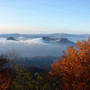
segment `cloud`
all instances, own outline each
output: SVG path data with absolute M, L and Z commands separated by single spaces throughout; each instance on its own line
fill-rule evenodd
M 19 52 L 20 56 L 27 57 L 42 56 L 60 56 L 60 53 L 62 53 L 62 50 L 66 49 L 66 46 L 64 49 L 62 46 L 58 45 L 47 44 L 43 42 L 42 42 L 41 38 L 34 39 L 30 39 L 17 41 L 8 41 L 4 38 L 0 38 L 0 54 L 5 53 L 9 53 L 9 51 L 17 50 L 15 51 Z

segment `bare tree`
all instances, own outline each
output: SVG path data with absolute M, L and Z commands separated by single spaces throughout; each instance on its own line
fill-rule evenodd
M 10 61 L 10 65 L 12 68 L 16 68 L 17 64 L 18 63 L 16 63 L 19 56 L 19 52 L 17 50 L 13 49 L 14 50 L 9 50 L 7 54 L 7 56 Z

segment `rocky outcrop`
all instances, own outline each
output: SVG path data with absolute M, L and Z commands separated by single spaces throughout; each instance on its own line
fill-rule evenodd
M 42 37 L 42 40 L 48 43 L 52 43 L 65 44 L 75 44 L 75 43 L 70 41 L 66 38 L 54 38 L 46 37 Z
M 8 37 L 7 40 L 10 40 L 17 41 L 14 37 Z

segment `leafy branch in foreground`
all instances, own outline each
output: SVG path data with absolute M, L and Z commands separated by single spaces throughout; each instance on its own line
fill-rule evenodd
M 77 42 L 77 49 L 72 48 L 74 47 L 69 47 L 68 49 L 68 53 L 67 55 L 64 51 L 64 55 L 62 56 L 62 60 L 57 60 L 54 64 L 53 62 L 52 67 L 49 73 L 49 75 L 53 78 L 63 78 L 60 80 L 58 80 L 64 84 L 64 90 L 89 90 L 90 88 L 90 39 L 89 37 L 88 41 Z

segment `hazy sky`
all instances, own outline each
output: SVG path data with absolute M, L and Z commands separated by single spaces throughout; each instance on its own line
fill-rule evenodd
M 90 0 L 0 0 L 0 33 L 89 33 L 90 35 Z

